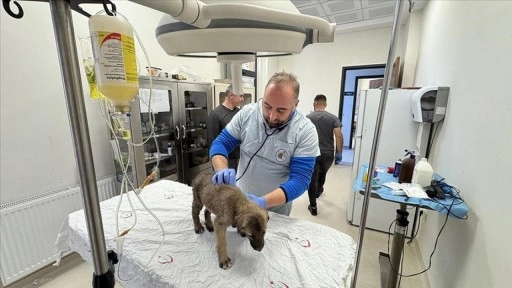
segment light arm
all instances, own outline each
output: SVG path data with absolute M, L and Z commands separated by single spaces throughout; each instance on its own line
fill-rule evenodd
M 313 42 L 333 42 L 336 29 L 336 23 L 330 23 L 322 18 L 270 8 L 240 3 L 230 3 L 206 4 L 201 1 L 177 0 L 129 0 L 146 7 L 154 9 L 163 13 L 171 15 L 174 19 L 200 28 L 204 28 L 210 25 L 211 20 L 218 19 L 231 19 L 235 18 L 239 19 L 261 21 L 271 23 L 300 27 L 306 29 L 310 29 L 315 30 Z

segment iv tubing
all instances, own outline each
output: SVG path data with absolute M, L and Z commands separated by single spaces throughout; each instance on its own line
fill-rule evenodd
M 116 228 L 118 237 L 125 237 L 120 235 L 118 225 L 119 209 L 122 199 L 122 194 L 126 191 L 129 202 L 135 217 L 135 221 L 131 228 L 125 231 L 121 234 L 126 235 L 136 225 L 136 213 L 129 196 L 127 192 L 129 183 L 139 201 L 148 213 L 156 220 L 162 231 L 162 239 L 159 245 L 146 264 L 141 272 L 131 279 L 122 279 L 119 273 L 120 267 L 117 270 L 119 279 L 124 282 L 132 281 L 139 277 L 147 268 L 154 257 L 165 241 L 165 229 L 163 225 L 156 215 L 149 209 L 139 195 L 144 187 L 144 183 L 140 188 L 135 189 L 127 174 L 127 170 L 129 166 L 129 159 L 126 166 L 124 165 L 120 151 L 119 143 L 117 137 L 115 137 L 116 146 L 118 149 L 120 162 L 123 172 L 123 183 L 126 179 L 127 183 L 121 185 L 122 190 L 121 191 L 120 200 L 116 209 Z M 155 140 L 157 151 L 159 154 L 159 149 L 157 140 L 155 136 L 154 127 L 154 116 L 151 109 L 152 85 L 152 77 L 149 77 L 150 87 L 150 94 L 148 108 L 150 113 L 151 133 L 147 140 L 142 143 L 137 144 L 130 141 L 126 141 L 133 146 L 143 146 L 151 137 Z M 151 67 L 148 55 L 140 39 L 137 32 L 125 16 L 118 12 L 115 13 L 119 15 L 128 23 L 133 30 L 136 37 L 142 49 L 149 67 Z M 108 125 L 114 136 L 115 134 L 110 122 L 106 118 L 102 109 L 102 114 L 107 121 Z M 123 254 L 122 249 L 119 253 L 119 259 L 121 260 Z M 158 156 L 156 166 L 158 168 L 160 159 Z M 144 182 L 148 182 L 152 178 L 148 177 Z M 96 14 L 105 13 L 101 11 Z M 154 175 L 154 170 L 150 175 Z M 130 148 L 129 150 L 129 157 L 130 159 Z

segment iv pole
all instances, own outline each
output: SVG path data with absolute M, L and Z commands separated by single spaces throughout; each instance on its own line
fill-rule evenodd
M 114 253 L 110 251 L 107 259 L 105 241 L 96 183 L 96 179 L 85 106 L 76 48 L 75 38 L 70 5 L 69 1 L 61 0 L 49 0 L 53 24 L 57 45 L 62 76 L 64 84 L 66 101 L 69 113 L 69 117 L 80 178 L 85 215 L 91 248 L 94 269 L 93 280 L 93 287 L 114 287 L 115 281 L 112 261 L 117 263 L 117 259 L 111 261 L 111 257 L 117 258 Z
M 402 6 L 404 0 L 396 0 L 395 13 L 392 30 L 390 46 L 387 60 L 385 78 L 384 76 L 383 85 L 377 118 L 376 127 L 370 157 L 369 168 L 368 166 L 369 175 L 373 175 L 378 148 L 383 117 L 384 114 L 393 67 L 393 62 L 396 46 L 398 22 L 399 22 Z M 366 189 L 364 193 L 364 199 L 360 223 L 358 241 L 356 251 L 356 258 L 355 267 L 351 284 L 351 288 L 355 288 L 356 286 L 358 273 L 360 264 L 361 250 L 363 242 L 367 216 L 371 193 L 372 185 L 372 181 L 367 181 Z

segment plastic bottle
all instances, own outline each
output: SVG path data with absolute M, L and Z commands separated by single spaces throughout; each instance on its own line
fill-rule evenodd
M 101 93 L 113 101 L 116 111 L 121 112 L 130 112 L 130 100 L 137 95 L 139 86 L 133 34 L 133 30 L 129 24 L 113 16 L 101 15 L 94 15 L 89 18 L 89 26 L 95 61 L 95 68 L 97 85 Z
M 411 182 L 416 160 L 416 156 L 414 151 L 406 151 L 407 153 L 404 155 L 410 157 L 403 160 L 402 159 L 402 164 L 401 166 L 399 175 L 398 180 L 399 183 L 411 183 Z
M 428 162 L 426 158 L 423 158 L 415 165 L 412 178 L 411 183 L 415 184 L 419 184 L 423 187 L 431 186 L 430 185 L 433 178 L 433 171 L 432 167 Z

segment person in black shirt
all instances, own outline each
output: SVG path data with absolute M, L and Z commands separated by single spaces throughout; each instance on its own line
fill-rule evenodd
M 243 95 L 237 95 L 233 93 L 232 84 L 225 90 L 225 97 L 223 103 L 211 111 L 208 116 L 207 123 L 207 132 L 209 147 L 210 147 L 215 139 L 221 132 L 225 127 L 231 120 L 236 113 L 241 110 L 236 106 L 240 106 L 244 101 Z M 229 154 L 228 163 L 228 167 L 236 170 L 238 166 L 240 151 L 237 147 L 233 152 Z
M 336 162 L 341 162 L 342 156 L 343 137 L 341 133 L 341 122 L 338 117 L 326 111 L 327 101 L 325 95 L 319 94 L 314 98 L 314 111 L 307 115 L 307 116 L 315 126 L 317 131 L 320 151 L 321 155 L 316 158 L 315 167 L 308 190 L 308 194 L 310 203 L 308 209 L 313 216 L 317 215 L 317 206 L 316 199 L 322 194 L 324 189 L 323 186 L 325 182 L 327 172 L 336 158 Z M 334 145 L 334 139 L 336 139 L 336 151 Z

